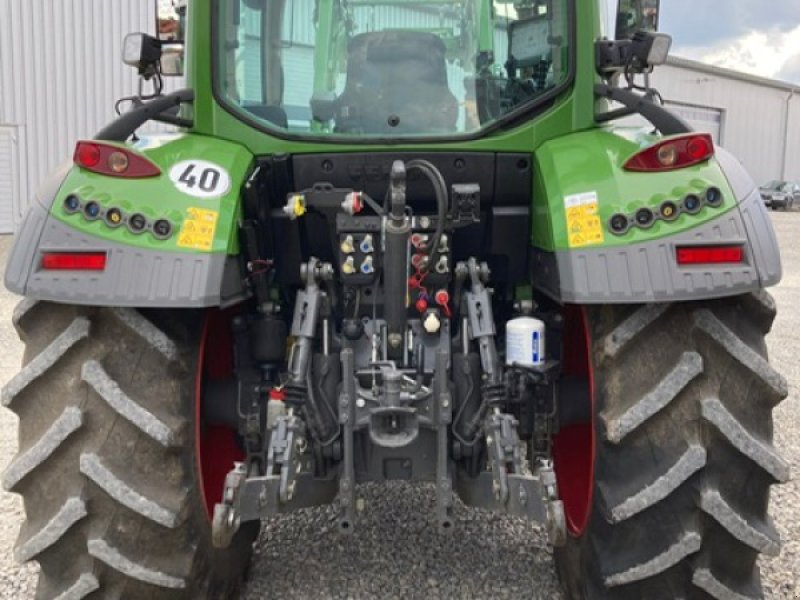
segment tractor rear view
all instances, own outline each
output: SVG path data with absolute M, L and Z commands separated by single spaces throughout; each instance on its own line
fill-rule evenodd
M 617 12 L 615 41 L 604 25 L 606 3 L 565 0 L 192 0 L 159 19 L 160 39 L 137 33 L 125 39 L 124 59 L 142 75 L 142 90 L 119 119 L 76 146 L 73 163 L 45 182 L 18 234 L 6 272 L 6 286 L 24 296 L 13 322 L 26 346 L 24 368 L 3 388 L 2 401 L 20 416 L 19 452 L 4 475 L 5 487 L 23 495 L 27 517 L 15 550 L 18 560 L 40 562 L 39 598 L 230 598 L 239 595 L 261 519 L 336 502 L 343 536 L 358 527 L 357 490 L 360 483 L 405 480 L 435 483 L 434 527 L 458 530 L 455 502 L 543 523 L 568 598 L 761 598 L 757 557 L 778 553 L 780 541 L 767 513 L 770 484 L 788 480 L 788 466 L 772 448 L 772 408 L 788 394 L 785 381 L 767 362 L 764 340 L 776 313 L 765 290 L 782 277 L 776 239 L 757 188 L 736 160 L 662 107 L 646 76 L 668 56 L 670 37 L 657 33 L 658 0 L 623 0 Z M 188 88 L 164 95 L 162 78 L 185 70 Z M 150 120 L 172 125 L 175 133 L 136 134 Z M 619 119 L 636 114 L 651 124 L 645 128 L 623 128 Z

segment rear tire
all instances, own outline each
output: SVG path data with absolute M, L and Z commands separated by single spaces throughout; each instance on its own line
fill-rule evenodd
M 775 303 L 765 291 L 751 295 L 708 302 L 665 305 L 586 307 L 594 382 L 595 457 L 590 516 L 586 528 L 571 535 L 566 546 L 555 551 L 558 572 L 569 599 L 631 599 L 714 598 L 721 600 L 763 597 L 757 560 L 759 554 L 777 555 L 781 540 L 767 513 L 770 484 L 787 481 L 790 469 L 772 448 L 772 408 L 787 395 L 787 382 L 767 364 L 764 338 L 775 316 Z
M 237 596 L 252 551 L 253 529 L 242 530 L 228 550 L 214 550 L 195 458 L 195 374 L 203 315 L 186 311 L 150 321 L 139 311 L 123 308 L 86 308 L 25 300 L 15 309 L 14 324 L 26 346 L 23 369 L 3 389 L 3 403 L 19 415 L 19 452 L 4 474 L 4 486 L 23 496 L 26 515 L 14 553 L 19 561 L 37 560 L 41 569 L 36 598 L 210 599 Z

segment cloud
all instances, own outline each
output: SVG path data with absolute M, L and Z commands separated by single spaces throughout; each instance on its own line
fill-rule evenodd
M 779 79 L 792 83 L 800 85 L 800 53 L 798 53 L 788 59 L 781 70 L 776 76 Z
M 774 27 L 766 30 L 751 30 L 737 37 L 722 39 L 710 45 L 676 45 L 672 54 L 718 66 L 745 72 L 764 77 L 781 79 L 800 84 L 800 25 L 796 25 L 793 29 L 785 30 Z
M 677 46 L 711 46 L 725 41 L 742 37 L 752 31 L 775 31 L 785 34 L 798 26 L 798 9 L 797 0 L 771 0 L 767 3 L 762 0 L 738 0 L 723 2 L 719 0 L 662 0 L 661 5 L 660 30 L 673 35 Z

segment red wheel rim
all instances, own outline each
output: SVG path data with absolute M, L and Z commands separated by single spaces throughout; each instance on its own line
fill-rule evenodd
M 593 498 L 595 455 L 594 390 L 594 377 L 591 356 L 591 339 L 586 308 L 581 306 L 567 305 L 565 309 L 565 325 L 563 337 L 564 357 L 564 374 L 585 378 L 589 387 L 589 394 L 591 421 L 567 425 L 554 438 L 553 450 L 554 464 L 560 494 L 564 507 L 568 531 L 573 537 L 579 537 L 584 531 L 590 519 Z
M 211 380 L 227 379 L 233 376 L 233 347 L 230 329 L 230 315 L 216 309 L 210 309 L 205 315 L 201 340 L 199 346 L 195 382 L 195 454 L 202 496 L 209 520 L 213 517 L 214 505 L 220 501 L 225 478 L 235 462 L 244 459 L 244 454 L 237 442 L 235 431 L 227 426 L 204 423 L 202 415 L 203 384 Z

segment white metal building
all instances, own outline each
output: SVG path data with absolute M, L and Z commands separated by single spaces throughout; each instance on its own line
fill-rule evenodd
M 132 94 L 138 85 L 134 70 L 121 64 L 122 40 L 127 33 L 134 31 L 152 32 L 155 27 L 154 4 L 148 0 L 0 0 L 0 233 L 12 232 L 22 217 L 29 201 L 43 178 L 60 163 L 70 158 L 76 140 L 90 137 L 114 117 L 114 104 L 118 98 Z
M 43 177 L 65 159 L 69 159 L 76 140 L 89 137 L 114 117 L 114 101 L 134 92 L 137 83 L 134 71 L 121 63 L 120 53 L 123 37 L 131 31 L 153 32 L 155 21 L 153 0 L 0 0 L 0 233 L 13 232 Z M 737 155 L 757 180 L 800 179 L 800 87 L 672 58 L 667 65 L 656 70 L 652 80 L 670 106 L 699 129 L 712 132 L 717 140 Z M 309 15 L 296 15 L 296 24 L 309 23 L 308 42 L 293 48 L 298 60 L 310 57 L 313 47 Z M 307 0 L 297 3 L 297 11 L 311 2 Z

